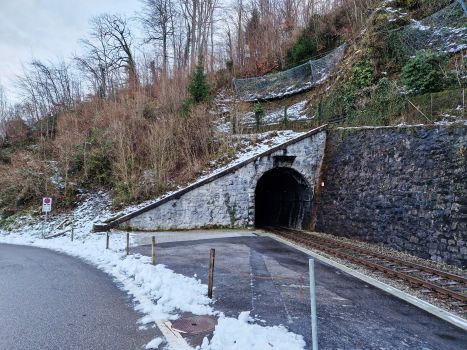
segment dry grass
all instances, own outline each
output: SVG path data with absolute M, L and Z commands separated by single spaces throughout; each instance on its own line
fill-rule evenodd
M 6 203 L 11 203 L 10 207 L 20 206 L 38 198 L 46 196 L 52 196 L 62 201 L 63 195 L 54 184 L 52 179 L 56 176 L 54 163 L 46 162 L 37 160 L 30 154 L 22 151 L 14 152 L 9 164 L 4 164 L 0 163 L 0 186 L 2 194 L 2 200 Z M 39 202 L 37 202 L 37 207 L 39 207 Z
M 214 137 L 213 116 L 209 113 L 207 104 L 193 105 L 187 116 L 181 113 L 182 102 L 187 96 L 186 89 L 187 77 L 181 72 L 170 78 L 162 78 L 149 88 L 135 88 L 120 91 L 106 99 L 90 96 L 87 101 L 57 114 L 56 123 L 43 119 L 53 127 L 53 132 L 43 132 L 43 124 L 29 126 L 17 120 L 11 120 L 5 125 L 9 142 L 0 149 L 0 207 L 12 209 L 19 204 L 35 204 L 40 196 L 53 196 L 55 207 L 63 208 L 75 202 L 75 195 L 78 188 L 106 187 L 113 190 L 116 203 L 140 201 L 162 193 L 172 186 L 190 181 L 212 158 Z M 35 145 L 29 146 L 23 141 L 33 137 Z M 54 175 L 60 177 L 60 186 L 53 182 Z
M 58 118 L 56 135 L 54 145 L 66 187 L 78 185 L 84 186 L 105 185 L 113 187 L 116 201 L 126 202 L 145 199 L 153 195 L 159 194 L 168 188 L 168 183 L 176 184 L 187 181 L 200 171 L 210 158 L 213 135 L 212 117 L 205 105 L 195 105 L 187 116 L 182 116 L 180 112 L 181 102 L 186 96 L 185 82 L 181 75 L 173 78 L 161 80 L 155 95 L 151 95 L 144 89 L 123 91 L 107 100 L 95 98 L 76 109 L 62 114 Z

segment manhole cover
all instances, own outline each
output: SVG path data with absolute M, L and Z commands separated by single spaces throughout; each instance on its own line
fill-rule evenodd
M 172 329 L 173 329 L 179 332 L 183 335 L 187 334 L 192 334 L 205 333 L 214 331 L 215 327 L 217 324 L 217 319 L 212 316 L 194 316 L 191 317 L 180 319 L 172 322 Z

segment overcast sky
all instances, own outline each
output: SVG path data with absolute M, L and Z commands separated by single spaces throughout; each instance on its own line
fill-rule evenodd
M 43 60 L 54 59 L 58 54 L 68 58 L 72 52 L 78 51 L 77 39 L 87 34 L 88 26 L 88 21 L 91 17 L 104 12 L 125 14 L 127 18 L 133 16 L 141 7 L 138 0 L 0 0 L 0 83 L 12 91 L 11 79 L 21 71 L 21 61 L 27 62 L 32 57 Z

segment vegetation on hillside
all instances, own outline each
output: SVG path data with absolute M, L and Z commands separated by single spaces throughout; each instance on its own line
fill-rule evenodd
M 442 115 L 449 114 L 460 116 L 464 113 L 458 106 L 465 106 L 463 89 L 467 86 L 465 49 L 453 54 L 433 52 L 429 50 L 420 50 L 412 57 L 405 55 L 403 61 L 400 56 L 400 42 L 392 34 L 400 28 L 411 23 L 410 19 L 422 19 L 444 8 L 454 1 L 447 0 L 431 1 L 401 1 L 385 2 L 386 7 L 379 7 L 375 11 L 369 12 L 365 27 L 361 29 L 362 35 L 351 42 L 344 60 L 341 65 L 325 84 L 309 93 L 308 98 L 314 102 L 308 113 L 317 116 L 320 123 L 335 116 L 342 116 L 346 118 L 343 125 L 355 126 L 364 125 L 394 125 L 402 123 L 432 123 L 443 118 Z
M 232 133 L 247 132 L 234 117 L 246 112 L 257 113 L 257 122 L 253 131 L 291 127 L 285 113 L 284 122 L 274 127 L 261 125 L 261 116 L 268 112 L 268 103 L 237 103 L 231 114 L 232 128 L 230 133 L 216 129 L 213 98 L 221 89 L 229 89 L 233 77 L 242 78 L 280 71 L 322 56 L 343 43 L 348 42 L 345 58 L 325 83 L 304 94 L 273 102 L 281 108 L 298 99 L 307 99 L 307 113 L 315 118 L 310 122 L 294 125 L 303 129 L 316 127 L 337 116 L 345 117 L 344 125 L 393 125 L 405 122 L 434 122 L 442 113 L 463 114 L 463 90 L 467 84 L 464 51 L 452 54 L 419 52 L 412 57 L 404 56 L 395 33 L 413 20 L 425 18 L 453 2 L 449 0 L 395 0 L 391 2 L 375 0 L 342 0 L 329 4 L 317 1 L 235 2 L 225 26 L 227 41 L 220 45 L 214 41 L 217 5 L 215 1 L 198 2 L 206 11 L 190 17 L 192 2 L 142 0 L 143 7 L 138 16 L 145 33 L 144 42 L 155 47 L 163 56 L 137 55 L 129 21 L 117 15 L 106 14 L 93 18 L 89 35 L 80 40 L 84 53 L 70 61 L 63 59 L 47 62 L 33 60 L 24 66 L 24 72 L 16 81 L 25 102 L 11 106 L 0 85 L 0 207 L 6 214 L 38 203 L 41 196 L 54 196 L 54 204 L 64 209 L 75 204 L 77 192 L 88 189 L 105 188 L 113 193 L 115 204 L 146 200 L 193 179 L 214 160 L 228 160 L 242 144 Z M 386 11 L 390 5 L 394 11 Z

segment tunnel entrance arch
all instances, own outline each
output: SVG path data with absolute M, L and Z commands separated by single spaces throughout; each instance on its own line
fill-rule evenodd
M 300 173 L 293 169 L 286 167 L 278 167 L 266 172 L 258 181 L 255 192 L 255 227 L 276 225 L 290 227 L 307 229 L 311 227 L 312 217 L 314 202 L 313 190 L 305 178 Z

